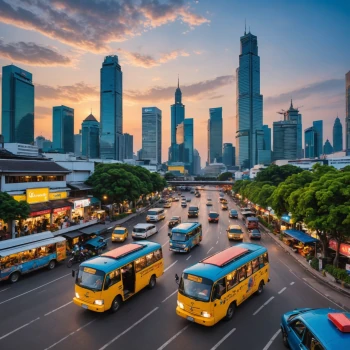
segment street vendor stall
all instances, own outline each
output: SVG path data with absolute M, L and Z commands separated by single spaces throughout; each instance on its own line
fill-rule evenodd
M 317 243 L 319 240 L 312 237 L 305 233 L 301 231 L 293 230 L 284 230 L 283 233 L 286 236 L 282 239 L 288 241 L 288 245 L 292 248 L 294 252 L 298 253 L 303 256 L 311 255 L 315 254 L 315 250 L 317 247 Z

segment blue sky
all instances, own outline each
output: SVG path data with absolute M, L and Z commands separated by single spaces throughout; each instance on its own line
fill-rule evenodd
M 163 160 L 167 160 L 170 132 L 170 109 L 179 73 L 187 117 L 195 118 L 195 146 L 199 151 L 204 163 L 206 153 L 206 125 L 210 107 L 223 107 L 224 129 L 224 142 L 235 142 L 236 89 L 235 84 L 235 71 L 238 65 L 240 36 L 243 35 L 245 19 L 253 34 L 257 35 L 261 62 L 261 92 L 264 97 L 264 122 L 272 127 L 272 122 L 281 118 L 277 111 L 288 108 L 292 97 L 296 106 L 300 106 L 303 117 L 303 130 L 311 125 L 313 120 L 324 119 L 324 140 L 328 137 L 332 143 L 332 125 L 338 112 L 344 128 L 345 105 L 344 75 L 350 68 L 350 1 L 290 1 L 252 1 L 218 0 L 214 1 L 150 0 L 117 1 L 95 0 L 0 0 L 0 65 L 7 65 L 12 63 L 32 72 L 36 89 L 36 133 L 51 138 L 51 111 L 53 106 L 64 104 L 75 109 L 75 133 L 79 130 L 82 120 L 92 111 L 99 120 L 99 72 L 104 56 L 108 54 L 118 54 L 123 71 L 124 83 L 124 131 L 134 135 L 134 150 L 141 148 L 141 108 L 147 106 L 158 106 L 163 112 Z

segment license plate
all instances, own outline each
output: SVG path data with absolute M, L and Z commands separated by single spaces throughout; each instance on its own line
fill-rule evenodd
M 193 322 L 194 322 L 194 318 L 189 316 L 187 316 L 187 320 Z
M 82 304 L 82 308 L 87 309 L 88 309 L 88 306 L 86 304 Z

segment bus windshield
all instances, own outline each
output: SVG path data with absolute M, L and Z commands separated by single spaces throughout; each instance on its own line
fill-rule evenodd
M 184 242 L 188 240 L 186 239 L 188 239 L 186 234 L 176 232 L 172 232 L 171 240 L 175 241 Z
M 184 274 L 181 280 L 179 287 L 179 292 L 184 295 L 195 300 L 209 302 L 213 283 L 210 279 L 194 276 L 188 274 Z
M 102 289 L 104 277 L 104 272 L 92 268 L 86 267 L 80 267 L 77 278 L 76 282 L 78 286 L 89 289 L 95 291 L 101 291 Z

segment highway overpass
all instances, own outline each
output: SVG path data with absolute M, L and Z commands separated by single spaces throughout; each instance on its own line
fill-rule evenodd
M 233 185 L 234 183 L 234 181 L 224 181 L 212 180 L 214 181 L 206 180 L 167 180 L 167 182 L 169 185 L 178 186 L 184 186 L 199 185 L 197 186 L 206 185 L 211 185 L 215 186 L 220 185 Z

